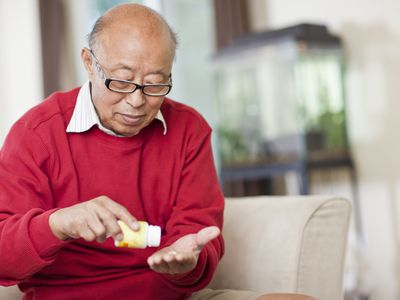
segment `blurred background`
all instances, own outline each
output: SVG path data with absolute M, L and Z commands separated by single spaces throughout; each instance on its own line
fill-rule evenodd
M 194 107 L 204 115 L 214 129 L 214 153 L 225 195 L 236 196 L 263 194 L 333 194 L 351 199 L 354 207 L 353 222 L 350 234 L 345 283 L 347 299 L 400 300 L 400 91 L 400 0 L 345 0 L 327 1 L 309 0 L 299 1 L 277 0 L 144 0 L 130 2 L 143 3 L 160 12 L 178 34 L 179 45 L 173 73 L 174 85 L 170 97 Z M 87 45 L 86 37 L 98 16 L 113 5 L 128 1 L 106 0 L 0 0 L 0 112 L 0 145 L 4 139 L 11 125 L 29 108 L 39 103 L 53 91 L 70 89 L 87 81 L 80 57 L 80 49 Z

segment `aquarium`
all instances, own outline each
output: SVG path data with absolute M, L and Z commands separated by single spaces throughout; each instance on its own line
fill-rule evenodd
M 238 40 L 231 46 L 220 51 L 213 59 L 215 70 L 217 93 L 219 150 L 222 166 L 241 165 L 249 165 L 263 163 L 282 163 L 301 160 L 312 161 L 323 161 L 348 156 L 345 110 L 344 63 L 343 49 L 339 38 L 329 33 L 324 25 L 302 24 L 296 26 L 255 34 Z

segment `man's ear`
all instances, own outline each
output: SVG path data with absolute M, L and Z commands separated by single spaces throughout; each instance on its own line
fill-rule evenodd
M 91 79 L 93 75 L 93 60 L 92 55 L 89 49 L 85 47 L 81 49 L 81 58 L 85 69 L 87 73 L 89 79 L 91 80 Z

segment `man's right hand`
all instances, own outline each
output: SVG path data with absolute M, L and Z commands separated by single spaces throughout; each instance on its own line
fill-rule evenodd
M 107 237 L 111 236 L 116 240 L 122 240 L 123 237 L 121 229 L 117 222 L 120 219 L 137 232 L 139 228 L 136 218 L 132 216 L 126 208 L 112 200 L 106 196 L 99 196 L 97 198 L 55 211 L 49 218 L 49 225 L 54 235 L 61 240 L 74 239 L 81 238 L 87 241 L 91 241 L 104 242 Z

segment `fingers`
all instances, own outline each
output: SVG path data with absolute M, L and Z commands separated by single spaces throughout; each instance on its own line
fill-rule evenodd
M 73 231 L 73 235 L 77 238 L 81 238 L 85 240 L 86 241 L 91 241 L 95 239 L 96 237 L 96 235 L 92 230 L 87 223 L 83 222 L 80 222 Z
M 197 250 L 200 251 L 207 243 L 216 238 L 220 235 L 220 231 L 218 227 L 214 226 L 212 226 L 204 228 L 198 232 L 196 238 Z
M 220 235 L 219 227 L 211 226 L 205 228 L 194 234 L 189 234 L 182 237 L 177 240 L 171 245 L 156 252 L 152 256 L 148 258 L 148 263 L 151 269 L 157 272 L 172 274 L 189 272 L 194 269 L 197 263 L 200 252 L 206 244 Z
M 92 234 L 87 233 L 87 235 L 86 236 L 82 236 L 86 241 L 90 241 L 96 239 L 96 241 L 100 243 L 104 242 L 106 238 L 107 230 L 103 223 L 96 217 L 98 216 L 94 214 L 91 216 L 89 216 L 88 222 L 86 227 L 90 230 Z
M 107 236 L 112 236 L 114 240 L 122 240 L 123 236 L 122 231 L 117 221 L 120 220 L 124 221 L 131 229 L 137 231 L 139 228 L 136 218 L 132 216 L 126 208 L 105 196 L 103 196 L 94 200 L 92 204 L 92 210 L 97 216 L 97 220 L 93 220 L 95 228 L 99 228 L 95 231 L 96 235 L 96 240 L 99 242 L 103 242 Z M 90 225 L 91 228 L 94 229 L 91 224 Z
M 175 251 L 164 251 L 161 253 L 159 253 L 148 258 L 148 263 L 151 269 L 157 272 L 161 273 L 174 274 L 178 274 L 187 272 L 193 269 L 196 265 L 197 259 L 194 254 L 186 253 L 179 253 Z
M 153 257 L 151 257 L 147 260 L 150 267 L 150 268 L 157 272 L 162 273 L 169 273 L 170 270 L 169 265 L 170 262 L 167 262 L 162 255 L 157 255 Z
M 117 222 L 118 220 L 122 220 L 135 231 L 139 229 L 139 225 L 135 217 L 132 216 L 126 208 L 105 196 L 101 196 L 94 199 L 65 208 L 59 210 L 50 215 L 49 220 L 49 225 L 55 236 L 62 240 L 70 238 L 82 238 L 87 241 L 91 241 L 95 240 L 99 242 L 104 242 L 108 236 L 112 236 L 115 240 L 121 240 L 123 237 L 121 229 Z
M 136 218 L 123 206 L 111 200 L 112 201 L 108 201 L 106 200 L 110 200 L 107 196 L 105 200 L 102 199 L 104 207 L 110 211 L 113 215 L 117 217 L 117 219 L 122 221 L 129 226 L 132 230 L 136 231 L 140 229 L 140 227 L 138 223 Z
M 98 231 L 98 233 L 104 235 L 105 237 L 109 237 L 112 236 L 114 240 L 122 240 L 123 238 L 122 231 L 118 223 L 117 224 L 118 218 L 111 210 L 110 211 L 107 207 L 99 206 L 101 205 L 97 205 L 92 208 L 92 210 L 96 215 L 96 217 L 99 222 L 102 226 L 104 230 L 104 232 Z

